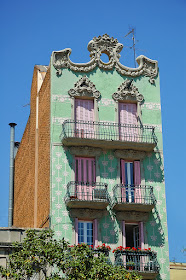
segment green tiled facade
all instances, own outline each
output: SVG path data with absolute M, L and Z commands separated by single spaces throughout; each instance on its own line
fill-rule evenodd
M 151 125 L 155 127 L 155 134 L 159 140 L 153 152 L 148 152 L 145 158 L 141 160 L 143 183 L 154 187 L 154 193 L 157 203 L 149 215 L 148 221 L 144 225 L 145 248 L 150 247 L 152 250 L 157 252 L 157 257 L 160 268 L 159 274 L 155 279 L 169 280 L 169 253 L 168 244 L 167 221 L 164 174 L 163 157 L 162 130 L 160 97 L 159 74 L 154 77 L 154 83 L 150 83 L 148 75 L 141 75 L 134 77 L 120 74 L 114 66 L 111 70 L 100 69 L 99 65 L 90 71 L 75 71 L 70 69 L 70 67 L 61 67 L 62 74 L 56 75 L 56 67 L 53 66 L 53 57 L 51 60 L 51 180 L 51 191 L 50 195 L 51 203 L 50 211 L 51 221 L 50 227 L 55 230 L 55 234 L 59 238 L 63 237 L 73 245 L 75 242 L 75 222 L 70 213 L 71 210 L 67 208 L 64 200 L 67 190 L 67 183 L 75 180 L 74 175 L 75 157 L 71 154 L 69 146 L 62 145 L 62 123 L 67 119 L 71 119 L 73 115 L 73 98 L 67 93 L 80 78 L 86 75 L 100 93 L 101 95 L 97 102 L 98 112 L 98 121 L 117 122 L 118 111 L 116 111 L 116 103 L 112 95 L 125 80 L 133 78 L 133 85 L 137 87 L 140 94 L 144 95 L 144 101 L 141 106 L 141 118 L 143 125 Z M 108 191 L 111 198 L 113 197 L 113 187 L 120 182 L 120 177 L 119 173 L 120 167 L 120 159 L 116 157 L 114 153 L 115 149 L 107 150 L 106 144 L 96 162 L 96 178 L 99 182 L 108 183 Z M 102 217 L 98 219 L 98 244 L 106 243 L 113 249 L 122 244 L 122 228 L 121 221 L 117 219 L 114 211 L 108 206 Z M 109 253 L 112 260 L 113 254 Z

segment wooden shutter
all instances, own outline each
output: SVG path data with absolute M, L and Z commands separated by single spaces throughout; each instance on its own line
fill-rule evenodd
M 131 128 L 130 126 L 122 127 L 121 125 L 120 132 L 120 140 L 133 141 L 135 140 L 136 136 L 135 136 L 138 132 L 137 128 L 135 127 L 137 124 L 137 104 L 123 103 L 119 103 L 119 123 L 122 124 L 131 125 Z
M 121 159 L 121 174 L 120 172 L 121 176 L 121 185 L 122 183 L 121 192 L 121 202 L 126 202 L 126 189 L 125 184 L 126 186 L 125 170 L 125 160 Z
M 140 161 L 134 161 L 134 177 L 135 193 L 135 202 L 138 203 L 142 203 L 141 190 L 141 181 L 140 166 Z
M 126 234 L 125 225 L 125 221 L 122 221 L 122 230 L 123 234 L 122 239 L 122 246 L 125 247 L 126 247 Z
M 139 222 L 139 236 L 141 249 L 144 249 L 144 226 L 143 222 Z
M 75 99 L 75 121 L 77 121 L 76 126 L 76 136 L 82 138 L 93 138 L 93 134 L 94 128 L 92 123 L 87 123 L 89 122 L 93 122 L 94 120 L 94 104 L 93 100 L 87 100 Z M 78 122 L 79 120 L 80 122 L 80 123 Z
M 96 180 L 95 167 L 95 160 L 94 158 L 90 158 L 76 157 L 75 160 L 76 164 L 75 169 L 75 177 L 77 182 L 77 198 L 84 200 L 92 200 L 92 182 L 93 184 Z
M 93 245 L 94 247 L 98 246 L 98 223 L 97 219 L 94 219 L 93 222 Z
M 78 218 L 75 218 L 75 245 L 78 245 Z

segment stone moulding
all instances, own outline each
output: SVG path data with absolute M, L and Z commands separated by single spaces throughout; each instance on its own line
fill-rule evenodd
M 134 159 L 139 160 L 143 160 L 148 154 L 148 153 L 143 151 L 127 150 L 116 150 L 115 149 L 114 154 L 117 158 Z
M 102 150 L 103 149 L 99 148 L 94 147 L 96 148 L 86 146 L 82 146 L 78 147 L 72 146 L 69 150 L 72 155 L 81 156 L 100 156 L 100 155 L 102 151 Z
M 149 215 L 150 214 L 146 212 L 142 212 L 128 211 L 117 211 L 116 214 L 116 218 L 119 220 L 123 220 L 133 222 L 140 222 L 140 221 L 144 222 L 148 221 Z
M 72 218 L 78 217 L 80 219 L 95 219 L 95 218 L 99 219 L 106 215 L 107 213 L 107 211 L 105 210 L 86 209 L 70 209 L 69 213 Z
M 136 101 L 140 103 L 144 100 L 144 99 L 143 95 L 139 93 L 138 88 L 136 87 L 132 84 L 133 80 L 134 79 L 128 80 L 128 79 L 122 83 L 118 88 L 117 92 L 115 92 L 112 96 L 115 101 L 127 101 L 125 100 L 132 101 Z
M 155 81 L 154 79 L 158 73 L 158 65 L 157 61 L 148 58 L 142 55 L 137 58 L 136 60 L 139 65 L 139 68 L 130 68 L 123 65 L 119 62 L 120 55 L 123 45 L 118 42 L 118 40 L 108 36 L 106 33 L 102 36 L 95 37 L 88 43 L 88 49 L 90 53 L 91 60 L 86 63 L 73 63 L 70 59 L 71 49 L 69 48 L 59 51 L 54 51 L 52 54 L 52 63 L 56 70 L 56 73 L 59 77 L 62 73 L 62 68 L 67 68 L 73 71 L 78 72 L 89 72 L 93 70 L 97 67 L 104 70 L 111 70 L 115 68 L 117 72 L 124 76 L 133 77 L 137 77 L 143 75 L 149 77 L 149 82 L 154 85 Z M 101 60 L 101 56 L 103 53 L 107 54 L 109 58 L 109 62 L 105 63 Z
M 94 84 L 90 81 L 86 75 L 82 77 L 74 84 L 74 88 L 73 88 L 68 91 L 68 94 L 72 97 L 81 97 L 85 96 L 86 97 L 90 97 L 98 99 L 100 97 L 100 93 L 96 88 Z

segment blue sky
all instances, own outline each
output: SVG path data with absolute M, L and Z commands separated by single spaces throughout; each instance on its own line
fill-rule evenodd
M 20 141 L 29 115 L 29 106 L 23 107 L 29 102 L 32 77 L 34 65 L 39 64 L 48 65 L 53 50 L 60 50 L 68 47 L 72 48 L 71 60 L 75 62 L 84 62 L 89 61 L 89 53 L 87 49 L 87 44 L 92 38 L 106 33 L 118 39 L 118 41 L 130 47 L 133 40 L 124 38 L 131 26 L 136 28 L 137 50 L 137 56 L 141 54 L 158 61 L 160 72 L 162 111 L 164 149 L 165 175 L 167 203 L 170 259 L 186 263 L 186 258 L 181 251 L 186 244 L 185 238 L 186 234 L 186 163 L 186 126 L 185 122 L 186 118 L 186 78 L 186 58 L 185 54 L 186 48 L 186 0 L 149 1 L 145 0 L 131 1 L 120 0 L 111 1 L 107 0 L 81 1 L 46 0 L 18 1 L 6 1 L 2 0 L 0 16 L 1 54 L 1 63 L 0 73 L 1 81 L 0 85 L 1 103 L 0 118 L 1 122 L 0 129 L 1 136 L 0 151 L 1 156 L 0 165 L 1 178 L 0 193 L 0 226 L 7 226 L 8 212 L 9 166 L 9 144 L 10 134 L 8 122 L 17 122 L 16 133 L 16 141 Z M 123 48 L 121 62 L 127 66 L 133 67 L 133 52 L 128 48 Z

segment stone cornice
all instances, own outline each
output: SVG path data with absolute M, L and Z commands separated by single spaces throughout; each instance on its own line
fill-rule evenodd
M 98 99 L 100 97 L 100 93 L 96 88 L 94 84 L 90 81 L 86 75 L 82 77 L 74 84 L 74 88 L 70 89 L 68 92 L 68 94 L 72 97 L 90 97 Z
M 101 148 L 84 146 L 72 146 L 69 150 L 72 155 L 81 156 L 100 156 L 100 155 L 102 151 L 102 149 Z
M 142 160 L 147 156 L 147 152 L 142 151 L 130 150 L 115 150 L 114 153 L 114 155 L 118 158 L 130 159 L 134 160 L 134 159 L 138 160 Z
M 117 72 L 124 76 L 133 77 L 137 77 L 143 75 L 149 77 L 149 81 L 152 85 L 156 81 L 153 79 L 157 76 L 158 72 L 158 65 L 157 61 L 148 58 L 142 55 L 137 58 L 136 60 L 139 65 L 139 68 L 130 68 L 123 65 L 119 62 L 120 55 L 123 45 L 118 42 L 118 40 L 105 34 L 104 36 L 95 37 L 90 41 L 88 45 L 88 49 L 90 52 L 91 60 L 86 63 L 73 63 L 70 59 L 71 49 L 69 48 L 59 51 L 54 51 L 52 54 L 52 63 L 56 70 L 57 75 L 62 75 L 62 68 L 67 68 L 73 71 L 78 72 L 83 72 L 87 73 L 93 70 L 97 67 L 106 71 L 111 70 L 115 68 Z M 109 58 L 109 63 L 104 63 L 101 59 L 101 54 L 103 53 L 107 54 Z
M 132 84 L 133 80 L 134 79 L 128 80 L 128 79 L 122 83 L 118 88 L 117 92 L 115 92 L 112 96 L 115 101 L 136 101 L 140 103 L 144 100 L 144 99 L 143 95 L 139 93 L 138 88 L 136 87 Z

